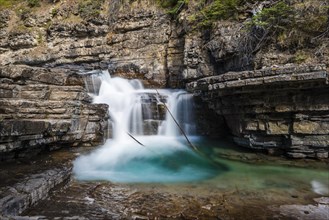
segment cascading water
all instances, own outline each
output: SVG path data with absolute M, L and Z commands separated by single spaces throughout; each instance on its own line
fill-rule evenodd
M 194 109 L 193 108 L 192 96 L 183 91 L 179 91 L 171 94 L 168 99 L 168 104 L 166 104 L 170 106 L 170 111 L 172 115 L 166 113 L 166 119 L 163 124 L 163 128 L 159 133 L 168 136 L 177 136 L 181 135 L 181 131 L 175 121 L 175 118 L 179 125 L 187 135 L 195 135 L 195 127 L 193 113 L 190 111 Z
M 303 194 L 307 188 L 317 194 L 327 196 L 329 183 L 327 170 L 310 170 L 277 166 L 268 165 L 264 166 L 243 163 L 212 157 L 216 152 L 225 155 L 229 155 L 229 148 L 222 147 L 229 143 L 220 144 L 217 139 L 215 144 L 208 139 L 199 139 L 196 135 L 192 111 L 193 107 L 192 97 L 184 91 L 170 90 L 153 90 L 145 89 L 139 80 L 127 80 L 119 78 L 111 78 L 108 72 L 100 74 L 94 73 L 86 80 L 88 91 L 93 95 L 95 103 L 108 103 L 114 132 L 113 139 L 108 139 L 104 145 L 89 155 L 81 156 L 74 162 L 74 175 L 79 180 L 108 180 L 114 182 L 180 182 L 204 180 L 205 186 L 207 190 L 211 187 L 232 189 L 229 191 L 248 189 L 265 190 L 283 192 L 287 194 L 298 191 Z M 197 142 L 199 146 L 207 146 L 201 150 L 210 154 L 212 162 L 192 151 L 186 140 L 181 134 L 180 129 L 167 110 L 167 106 L 176 120 L 192 142 Z
M 114 127 L 113 130 L 113 139 L 108 139 L 102 147 L 89 155 L 79 157 L 74 164 L 74 172 L 77 178 L 83 180 L 109 180 L 117 182 L 170 182 L 199 180 L 212 176 L 217 172 L 215 168 L 211 166 L 207 160 L 200 157 L 188 148 L 186 141 L 181 134 L 180 127 L 184 130 L 185 134 L 191 139 L 195 139 L 195 128 L 193 114 L 193 104 L 191 95 L 183 91 L 167 90 L 163 89 L 159 90 L 144 89 L 140 81 L 136 80 L 128 80 L 120 78 L 111 78 L 108 72 L 104 72 L 96 77 L 91 77 L 94 94 L 94 103 L 105 103 L 109 105 L 109 110 Z M 97 95 L 94 80 L 102 81 Z M 177 125 L 173 118 L 180 124 Z

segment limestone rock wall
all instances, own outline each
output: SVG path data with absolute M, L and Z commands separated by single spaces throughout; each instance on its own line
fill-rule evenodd
M 184 41 L 177 39 L 181 36 L 180 30 L 171 31 L 173 25 L 167 13 L 156 5 L 154 1 L 130 1 L 130 2 L 111 0 L 105 2 L 100 10 L 101 14 L 91 20 L 85 20 L 80 17 L 78 4 L 74 4 L 70 1 L 57 3 L 53 8 L 26 15 L 26 19 L 19 17 L 15 12 L 7 10 L 0 11 L 0 19 L 2 23 L 0 27 L 0 65 L 17 64 L 52 67 L 61 66 L 68 68 L 105 69 L 109 66 L 111 74 L 128 78 L 138 78 L 144 81 L 145 85 L 151 87 L 164 87 L 168 85 L 169 75 L 169 70 L 174 70 L 174 74 L 181 69 Z M 57 13 L 52 12 L 56 9 Z M 179 44 L 179 50 L 176 49 Z
M 187 85 L 188 90 L 204 101 L 212 109 L 219 115 L 223 116 L 234 137 L 234 141 L 239 145 L 255 149 L 266 150 L 270 153 L 283 153 L 291 157 L 298 158 L 310 157 L 311 158 L 328 158 L 329 146 L 329 126 L 328 122 L 329 118 L 329 74 L 326 70 L 325 65 L 301 66 L 292 66 L 267 68 L 260 70 L 253 71 L 231 72 L 217 76 L 208 77 L 198 80 Z
M 104 104 L 91 104 L 91 100 L 84 87 L 84 82 L 80 76 L 71 71 L 60 69 L 35 68 L 26 66 L 2 66 L 0 72 L 0 160 L 29 156 L 45 149 L 51 150 L 66 146 L 89 145 L 94 145 L 102 143 L 108 126 L 108 106 Z

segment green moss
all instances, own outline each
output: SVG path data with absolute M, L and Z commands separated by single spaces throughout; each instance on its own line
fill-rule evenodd
M 31 27 L 27 27 L 23 24 L 22 23 L 18 23 L 17 25 L 16 23 L 15 29 L 10 32 L 9 35 L 14 36 L 18 34 L 32 33 L 30 32 L 32 32 L 32 28 Z
M 28 15 L 30 14 L 31 10 L 30 8 L 22 5 L 18 6 L 15 10 L 16 14 L 21 20 L 25 20 Z
M 84 20 L 79 16 L 76 16 L 76 15 L 71 14 L 63 20 L 63 23 L 76 24 L 80 23 Z
M 39 45 L 44 43 L 43 33 L 40 31 L 38 31 L 36 41 L 37 39 L 37 41 Z

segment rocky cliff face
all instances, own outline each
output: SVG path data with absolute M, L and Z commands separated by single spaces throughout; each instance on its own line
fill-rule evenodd
M 80 76 L 71 71 L 60 69 L 33 68 L 26 66 L 1 66 L 0 72 L 0 160 L 4 160 L 29 156 L 37 153 L 43 150 L 50 150 L 68 146 L 86 145 L 88 146 L 102 143 L 104 139 L 104 134 L 107 130 L 108 106 L 104 104 L 91 104 L 91 99 L 84 88 L 84 82 Z
M 329 135 L 328 113 L 329 115 L 329 84 L 328 86 L 329 75 L 324 65 L 306 66 L 292 66 L 267 68 L 255 71 L 229 72 L 222 75 L 209 77 L 201 79 L 187 85 L 189 91 L 193 92 L 205 102 L 218 114 L 224 117 L 227 124 L 234 137 L 234 141 L 239 145 L 254 149 L 266 150 L 270 153 L 282 153 L 294 158 L 302 158 L 306 157 L 315 158 L 328 158 Z
M 321 72 L 328 68 L 329 46 L 328 31 L 320 32 L 327 15 L 319 11 L 319 5 L 324 5 L 322 0 L 312 1 L 316 7 L 309 7 L 307 1 L 290 1 L 296 10 L 308 15 L 320 14 L 318 17 L 310 17 L 310 24 L 320 24 L 317 30 L 303 30 L 305 35 L 299 36 L 294 29 L 288 35 L 298 37 L 290 40 L 286 32 L 276 38 L 265 40 L 269 33 L 263 32 L 253 32 L 246 29 L 251 18 L 244 14 L 236 20 L 217 21 L 208 29 L 196 28 L 190 17 L 198 6 L 197 0 L 185 5 L 174 18 L 152 0 L 138 1 L 100 0 L 94 1 L 66 0 L 53 3 L 43 2 L 41 6 L 32 9 L 23 4 L 17 6 L 16 10 L 0 10 L 0 67 L 5 69 L 20 65 L 33 66 L 34 73 L 42 72 L 49 68 L 60 67 L 67 72 L 85 69 L 108 69 L 112 76 L 141 79 L 147 87 L 161 87 L 184 88 L 186 83 L 198 80 L 194 89 L 190 84 L 189 89 L 197 94 L 198 102 L 200 133 L 212 135 L 223 133 L 227 125 L 240 145 L 263 149 L 280 149 L 287 145 L 292 157 L 327 157 L 328 149 L 323 147 L 328 144 L 328 131 L 295 131 L 297 120 L 306 121 L 305 116 L 312 125 L 321 122 L 320 129 L 328 118 L 314 100 L 319 100 L 322 106 L 328 106 L 329 102 L 324 98 L 327 86 L 322 79 L 314 78 L 299 79 L 311 71 L 305 70 L 291 71 L 284 67 L 280 76 L 269 68 L 300 62 L 308 64 L 324 63 L 326 67 L 320 65 Z M 32 113 L 42 121 L 50 115 L 67 120 L 68 114 L 81 114 L 72 110 L 81 105 L 95 110 L 90 114 L 104 115 L 105 107 L 100 108 L 101 113 L 89 104 L 88 98 L 83 91 L 82 84 L 59 84 L 55 82 L 35 81 L 34 85 L 16 84 L 6 75 L 2 86 L 7 86 L 1 94 L 4 98 L 7 119 L 24 123 L 34 116 L 24 115 L 18 111 L 16 106 L 28 106 L 39 113 Z M 238 83 L 232 87 L 211 89 L 199 88 L 200 82 L 211 85 L 213 80 L 220 78 L 223 84 Z M 40 129 L 39 133 L 50 135 L 48 122 L 33 122 Z M 37 101 L 40 97 L 58 102 L 54 107 L 46 107 L 50 102 L 43 105 Z M 274 77 L 276 81 L 265 83 L 258 77 L 265 71 L 271 74 L 260 77 Z M 234 77 L 247 74 L 251 84 L 246 84 Z M 261 9 L 270 2 L 257 1 L 251 8 Z M 287 102 L 290 106 L 288 110 L 276 111 L 280 106 L 284 106 Z M 5 143 L 11 143 L 9 149 L 20 148 L 7 138 Z M 273 126 L 285 127 L 286 131 L 272 131 Z M 8 119 L 9 111 L 13 111 L 17 116 Z M 255 104 L 264 106 L 263 110 L 251 107 Z M 49 112 L 53 109 L 72 109 L 67 111 L 59 110 L 55 113 Z M 297 81 L 288 79 L 293 71 Z M 308 107 L 304 109 L 300 107 L 305 99 Z M 252 123 L 258 124 L 251 128 L 242 128 L 246 124 L 250 127 Z M 64 104 L 63 99 L 77 102 Z M 61 71 L 54 70 L 55 79 Z M 33 91 L 32 97 L 28 95 L 29 91 Z M 104 124 L 99 117 L 98 124 Z M 66 106 L 55 107 L 59 103 Z M 22 123 L 15 127 L 25 127 Z M 67 128 L 55 128 L 60 131 Z M 266 70 L 251 71 L 262 68 Z M 82 128 L 71 128 L 78 131 Z M 202 105 L 208 105 L 207 110 Z M 288 78 L 279 78 L 288 75 Z M 61 88 L 60 92 L 54 91 Z M 200 96 L 197 91 L 202 91 Z M 296 150 L 291 149 L 296 145 Z
M 165 87 L 169 78 L 169 69 L 177 69 L 181 64 L 174 59 L 183 51 L 177 51 L 176 47 L 180 42 L 176 33 L 172 33 L 172 26 L 168 15 L 151 1 L 141 1 L 130 3 L 124 3 L 114 0 L 105 2 L 99 10 L 103 13 L 90 20 L 81 19 L 79 4 L 70 1 L 59 3 L 46 11 L 41 11 L 37 14 L 27 14 L 25 18 L 18 17 L 13 11 L 2 11 L 0 16 L 3 23 L 1 28 L 0 55 L 0 65 L 15 64 L 24 64 L 36 66 L 61 66 L 72 67 L 71 65 L 80 66 L 77 68 L 97 69 L 110 67 L 111 74 L 128 78 L 141 78 L 147 86 Z M 21 29 L 17 30 L 17 26 L 12 23 L 20 21 Z M 51 12 L 56 9 L 56 14 Z

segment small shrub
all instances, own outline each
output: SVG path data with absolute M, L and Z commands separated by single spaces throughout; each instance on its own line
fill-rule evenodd
M 307 57 L 306 53 L 299 51 L 295 54 L 295 56 L 293 60 L 294 63 L 300 64 L 307 60 L 308 59 L 308 55 Z
M 168 9 L 168 8 L 172 8 L 176 6 L 177 6 L 177 4 L 181 1 L 179 0 L 157 0 L 157 3 L 162 7 Z
M 251 21 L 247 23 L 246 27 L 249 30 L 250 36 L 258 41 L 257 45 L 254 51 L 257 51 L 261 47 L 272 42 L 276 42 L 282 49 L 286 47 L 287 38 L 290 38 L 290 34 L 287 32 L 294 26 L 295 22 L 295 12 L 292 7 L 288 5 L 285 2 L 281 1 L 268 8 L 264 8 L 252 17 Z
M 190 16 L 190 21 L 195 22 L 197 26 L 206 26 L 204 27 L 210 26 L 215 22 L 219 20 L 239 20 L 239 15 L 245 13 L 246 8 L 248 4 L 246 3 L 253 3 L 257 0 L 217 0 L 209 1 L 203 0 L 198 2 L 198 9 L 193 16 Z
M 100 11 L 103 3 L 104 3 L 104 0 L 88 0 L 84 1 L 81 1 L 78 6 L 79 13 L 82 18 L 87 19 L 87 20 L 100 15 Z
M 294 10 L 289 6 L 285 3 L 282 1 L 269 8 L 265 8 L 254 16 L 252 19 L 251 24 L 253 26 L 257 26 L 265 29 L 271 32 L 277 32 L 278 34 L 285 30 L 290 26 L 294 25 Z
M 17 15 L 21 20 L 24 20 L 29 17 L 30 13 L 30 8 L 29 8 L 25 6 L 21 6 L 17 8 L 16 9 L 15 11 Z
M 189 0 L 157 0 L 158 4 L 163 8 L 167 9 L 168 10 L 167 13 L 175 17 L 176 16 L 177 16 L 182 9 L 184 5 L 188 4 Z
M 27 0 L 28 6 L 31 7 L 36 7 L 40 6 L 40 0 Z
M 217 0 L 215 1 L 203 10 L 203 11 L 205 15 L 209 20 L 226 19 L 235 19 L 237 16 L 239 11 L 238 10 L 238 6 L 240 6 L 241 1 L 239 0 Z

